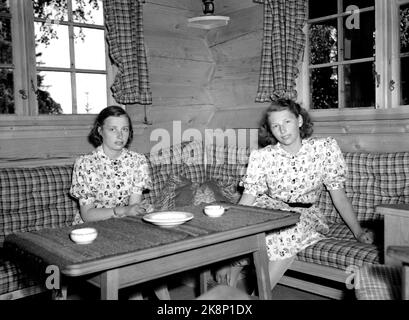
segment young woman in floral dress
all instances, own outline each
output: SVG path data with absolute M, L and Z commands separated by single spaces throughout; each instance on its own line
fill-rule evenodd
M 264 117 L 260 132 L 260 143 L 266 147 L 254 151 L 250 154 L 248 168 L 243 180 L 244 192 L 238 204 L 274 209 L 300 212 L 300 220 L 296 225 L 267 235 L 266 240 L 271 287 L 275 286 L 285 272 L 291 265 L 297 253 L 309 246 L 324 238 L 328 228 L 325 219 L 316 204 L 324 185 L 329 192 L 334 205 L 358 241 L 366 243 L 373 243 L 373 237 L 371 233 L 359 225 L 351 203 L 345 193 L 344 184 L 346 177 L 346 164 L 336 140 L 330 137 L 326 138 L 312 138 L 312 123 L 308 114 L 300 105 L 290 100 L 280 99 L 271 104 Z M 216 280 L 220 283 L 234 284 L 237 275 L 241 268 L 228 266 L 216 271 Z
M 97 148 L 90 154 L 81 156 L 76 161 L 74 167 L 71 190 L 71 195 L 79 199 L 81 218 L 85 221 L 91 221 L 102 220 L 114 217 L 130 216 L 145 213 L 145 209 L 142 203 L 142 191 L 149 188 L 151 184 L 146 156 L 127 149 L 133 139 L 133 131 L 131 121 L 125 110 L 118 106 L 109 106 L 100 112 L 89 135 L 89 140 Z

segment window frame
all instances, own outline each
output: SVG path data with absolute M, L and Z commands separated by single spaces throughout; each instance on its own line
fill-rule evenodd
M 32 5 L 32 1 L 20 0 L 14 0 L 10 2 L 11 23 L 13 66 L 15 108 L 13 114 L 2 114 L 1 120 L 17 123 L 21 119 L 25 124 L 28 119 L 43 121 L 60 117 L 67 119 L 84 119 L 84 123 L 88 122 L 95 117 L 95 114 L 75 114 L 77 113 L 55 115 L 39 114 L 38 109 L 36 92 L 37 88 L 37 70 L 51 71 L 51 69 L 60 70 L 63 68 L 36 67 L 34 22 L 39 20 L 34 18 Z M 75 79 L 75 72 L 72 76 L 72 70 L 90 73 L 105 73 L 107 78 L 106 88 L 107 98 L 107 105 L 117 104 L 114 99 L 111 92 L 110 87 L 113 82 L 115 69 L 109 58 L 108 45 L 105 35 L 105 72 L 75 68 L 71 65 L 66 71 L 71 73 L 71 82 Z M 70 24 L 74 27 L 86 25 L 80 23 L 70 21 L 70 22 L 60 24 Z M 21 90 L 26 94 L 27 98 L 23 99 L 22 94 L 18 91 Z M 74 99 L 75 91 L 75 87 L 72 87 L 71 93 Z M 105 24 L 103 28 L 106 36 L 106 28 Z M 72 0 L 68 0 L 68 5 L 70 5 Z M 70 37 L 69 41 L 74 41 Z M 95 28 L 102 29 L 100 26 Z
M 306 35 L 305 47 L 303 56 L 300 67 L 300 73 L 297 79 L 297 91 L 299 92 L 298 99 L 309 112 L 314 119 L 326 121 L 335 119 L 346 120 L 367 120 L 395 119 L 409 116 L 409 110 L 408 106 L 399 104 L 400 94 L 400 86 L 395 85 L 395 90 L 389 91 L 389 84 L 392 79 L 398 79 L 400 65 L 397 57 L 400 42 L 397 21 L 399 18 L 398 9 L 399 5 L 408 3 L 409 0 L 395 0 L 389 1 L 379 0 L 375 0 L 375 67 L 378 78 L 378 84 L 375 89 L 375 108 L 358 108 L 314 109 L 310 109 L 309 48 L 309 43 L 308 24 L 305 25 L 303 30 Z M 395 80 L 395 83 L 400 82 Z

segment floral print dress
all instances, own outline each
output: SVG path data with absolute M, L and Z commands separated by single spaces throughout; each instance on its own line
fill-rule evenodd
M 151 188 L 151 180 L 147 160 L 145 156 L 123 148 L 121 155 L 116 159 L 111 159 L 105 155 L 102 146 L 98 146 L 91 154 L 82 156 L 77 159 L 74 165 L 71 188 L 70 192 L 72 196 L 79 199 L 80 205 L 94 204 L 95 208 L 112 208 L 118 206 L 128 206 L 131 194 L 142 194 L 142 190 Z
M 244 193 L 250 194 L 256 197 L 255 206 L 274 209 L 293 211 L 300 213 L 300 221 L 294 226 L 267 234 L 266 239 L 268 258 L 273 261 L 291 257 L 307 247 L 324 238 L 324 234 L 329 231 L 325 219 L 319 209 L 314 205 L 317 201 L 324 186 L 329 190 L 342 189 L 346 178 L 346 165 L 341 151 L 335 139 L 329 138 L 310 138 L 302 140 L 302 147 L 295 156 L 284 150 L 279 143 L 254 151 L 250 154 L 249 163 L 246 174 L 243 178 Z M 313 204 L 310 208 L 296 207 L 291 207 L 286 203 L 309 203 Z

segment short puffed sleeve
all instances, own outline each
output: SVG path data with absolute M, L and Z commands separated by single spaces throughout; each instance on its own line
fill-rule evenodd
M 78 199 L 80 205 L 86 205 L 94 203 L 96 198 L 96 194 L 92 190 L 90 182 L 90 164 L 85 157 L 79 157 L 75 162 L 73 170 L 72 178 L 72 182 L 70 190 L 70 194 L 74 197 Z
M 132 182 L 131 194 L 142 194 L 143 190 L 152 188 L 152 182 L 149 169 L 148 161 L 144 155 L 137 154 L 133 157 L 135 162 L 134 171 Z
M 265 161 L 263 158 L 263 153 L 258 150 L 253 150 L 249 157 L 249 161 L 246 173 L 242 180 L 242 184 L 244 188 L 244 193 L 250 194 L 254 196 L 258 196 L 260 194 L 266 193 L 267 189 L 266 175 L 265 168 Z
M 327 189 L 330 190 L 342 189 L 346 180 L 347 170 L 346 163 L 340 148 L 337 143 L 335 139 L 330 137 L 325 140 L 324 144 L 325 160 L 323 168 L 324 170 L 324 183 Z

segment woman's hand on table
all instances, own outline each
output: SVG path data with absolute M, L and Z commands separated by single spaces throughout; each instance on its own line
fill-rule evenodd
M 124 211 L 124 215 L 129 216 L 134 216 L 144 214 L 146 213 L 146 210 L 143 204 L 139 203 L 136 203 L 122 208 L 126 209 Z

